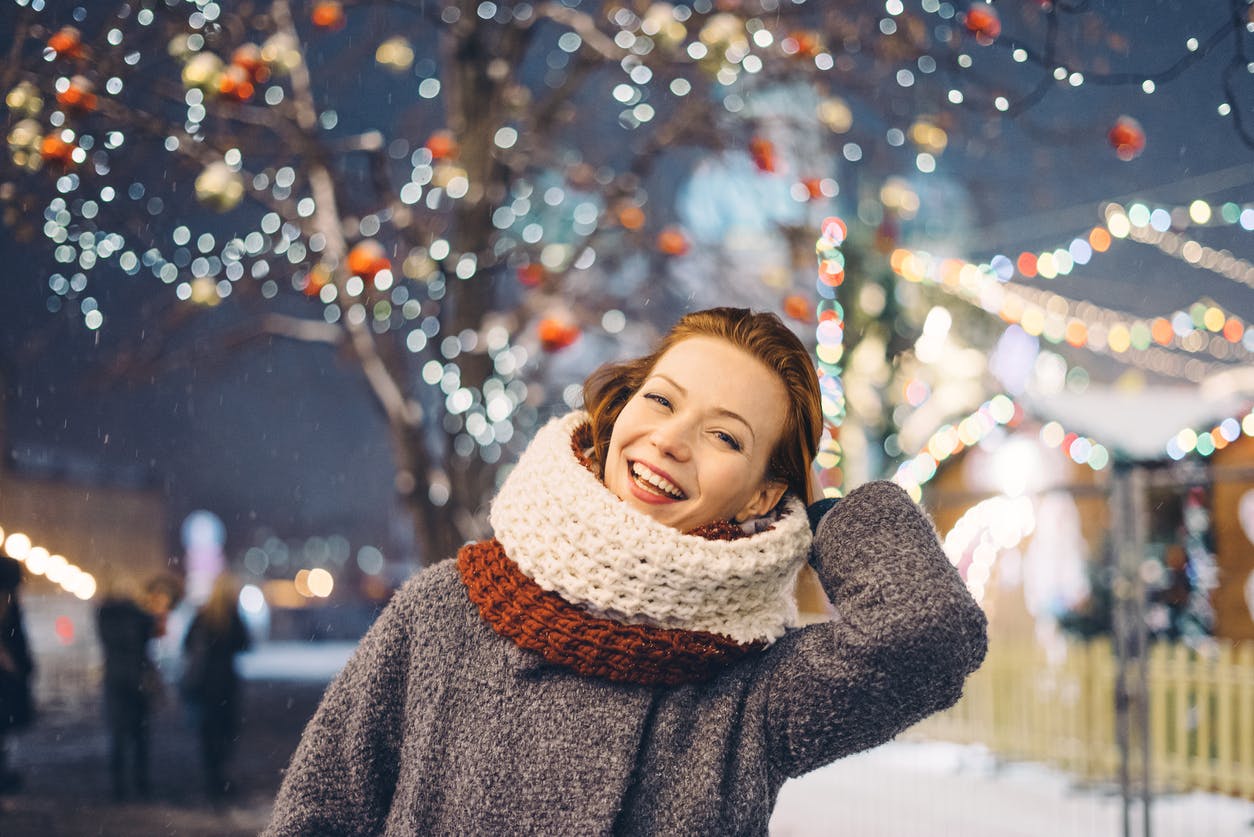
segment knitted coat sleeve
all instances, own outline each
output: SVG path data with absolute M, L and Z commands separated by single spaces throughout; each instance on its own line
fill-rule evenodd
M 339 675 L 333 680 L 303 734 L 284 777 L 270 822 L 263 835 L 269 837 L 292 835 L 372 835 L 382 832 L 397 780 L 407 690 L 411 640 L 409 626 L 414 620 L 407 608 L 403 589 L 379 616 Z
M 767 732 L 773 766 L 787 776 L 797 776 L 849 754 L 878 745 L 928 715 L 952 705 L 960 697 L 965 677 L 981 665 L 986 649 L 986 618 L 943 552 L 931 521 L 903 490 L 890 482 L 875 482 L 857 488 L 825 515 L 816 530 L 812 561 L 838 614 L 834 622 L 809 626 L 782 639 L 771 652 L 775 659 L 768 676 Z

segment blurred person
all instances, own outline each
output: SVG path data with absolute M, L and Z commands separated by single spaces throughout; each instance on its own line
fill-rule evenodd
M 541 427 L 492 500 L 490 517 L 495 535 L 416 575 L 396 594 L 328 690 L 301 738 L 277 798 L 267 835 L 477 834 L 764 834 L 783 781 L 884 742 L 926 716 L 953 704 L 986 652 L 986 619 L 944 553 L 930 520 L 900 487 L 884 481 L 860 486 L 839 501 L 815 501 L 811 470 L 823 425 L 817 372 L 802 342 L 774 315 L 723 308 L 686 314 L 649 356 L 600 367 L 584 384 L 584 408 Z M 837 612 L 806 613 L 801 590 L 816 584 Z
M 133 790 L 142 799 L 151 794 L 149 766 L 149 737 L 151 713 L 164 697 L 164 683 L 149 651 L 150 641 L 164 635 L 167 616 L 180 597 L 177 581 L 164 574 L 148 579 L 139 598 L 115 592 L 106 597 L 96 611 L 96 626 L 104 657 L 104 699 L 110 742 L 109 772 L 112 796 L 116 801 L 126 798 L 126 762 L 130 761 Z
M 226 775 L 226 768 L 232 752 L 239 725 L 239 680 L 235 665 L 235 656 L 249 647 L 249 636 L 238 609 L 240 586 L 233 575 L 224 571 L 216 577 L 208 599 L 195 615 L 183 641 L 184 668 L 181 680 L 181 692 L 189 707 L 197 732 L 207 791 L 211 800 L 219 800 L 234 789 Z
M 6 737 L 11 733 L 28 727 L 33 720 L 34 712 L 31 691 L 31 680 L 35 669 L 24 627 L 18 592 L 22 579 L 22 564 L 14 559 L 0 552 L 0 793 L 10 793 L 20 789 L 22 782 L 20 774 L 8 766 Z

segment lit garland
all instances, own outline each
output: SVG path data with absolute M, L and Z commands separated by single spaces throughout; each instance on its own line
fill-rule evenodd
M 1228 417 L 1210 430 L 1198 432 L 1190 428 L 1183 429 L 1169 439 L 1165 447 L 1165 453 L 1174 460 L 1179 460 L 1192 453 L 1207 457 L 1237 440 L 1243 432 L 1246 436 L 1254 437 L 1254 409 L 1251 409 L 1243 418 Z
M 825 420 L 816 460 L 821 470 L 829 475 L 832 485 L 824 486 L 824 497 L 841 497 L 840 487 L 843 477 L 838 469 L 842 453 L 837 437 L 838 430 L 846 415 L 846 398 L 840 376 L 843 353 L 844 310 L 837 298 L 837 290 L 844 281 L 845 260 L 840 248 L 847 236 L 847 226 L 840 218 L 828 217 L 821 224 L 821 235 L 816 244 L 818 267 L 815 287 L 819 298 L 816 313 L 816 355 L 818 360 L 822 412 Z
M 1179 310 L 1166 317 L 1143 319 L 1130 314 L 1005 281 L 992 264 L 977 266 L 956 258 L 940 259 L 921 251 L 898 249 L 889 257 L 893 272 L 910 282 L 928 284 L 961 298 L 1054 344 L 1065 342 L 1075 347 L 1117 356 L 1120 360 L 1165 374 L 1197 380 L 1214 369 L 1196 358 L 1187 361 L 1164 349 L 1171 348 L 1193 353 L 1206 353 L 1219 360 L 1248 359 L 1254 354 L 1254 332 L 1240 319 L 1205 301 L 1193 304 L 1188 311 Z
M 1238 226 L 1245 231 L 1254 231 L 1254 207 L 1228 201 L 1217 208 L 1198 198 L 1186 206 L 1152 208 L 1139 202 L 1123 206 L 1111 202 L 1102 207 L 1106 225 L 1094 227 L 1087 236 L 1074 238 L 1065 246 L 1031 252 L 1025 251 L 1012 258 L 1004 254 L 996 254 L 977 268 L 983 271 L 990 271 L 1003 281 L 1010 281 L 1016 274 L 1028 279 L 1040 278 L 1049 279 L 1069 275 L 1076 265 L 1087 265 L 1095 254 L 1108 252 L 1113 239 L 1127 239 L 1155 246 L 1164 253 L 1180 259 L 1195 267 L 1210 270 L 1235 282 L 1254 288 L 1254 264 L 1225 251 L 1208 247 L 1171 231 L 1196 226 Z
M 1017 427 L 1025 416 L 1023 409 L 1006 395 L 999 394 L 983 404 L 979 409 L 956 424 L 946 424 L 935 431 L 917 454 L 899 465 L 891 480 L 903 487 L 917 503 L 921 498 L 921 487 L 935 476 L 940 464 L 952 456 L 979 443 L 999 426 Z M 1058 448 L 1076 463 L 1086 465 L 1096 471 L 1108 466 L 1110 459 L 1109 451 L 1094 439 L 1065 431 L 1059 423 L 1051 421 L 1043 425 L 1039 433 L 1041 442 L 1051 448 Z
M 82 600 L 90 600 L 95 594 L 98 586 L 93 576 L 60 555 L 50 553 L 47 549 L 33 544 L 28 536 L 20 532 L 7 533 L 0 527 L 0 540 L 7 555 L 24 564 L 27 570 L 33 574 L 43 576 L 53 583 Z

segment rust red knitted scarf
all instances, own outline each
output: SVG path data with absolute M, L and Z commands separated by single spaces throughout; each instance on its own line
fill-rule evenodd
M 651 686 L 707 681 L 724 666 L 763 647 L 762 643 L 743 645 L 716 634 L 622 623 L 593 616 L 552 592 L 546 591 L 520 571 L 495 538 L 463 547 L 458 553 L 458 570 L 482 617 L 495 631 L 525 649 L 540 653 L 547 661 L 572 669 L 582 675 Z M 736 526 L 712 524 L 706 536 L 722 539 L 744 536 Z

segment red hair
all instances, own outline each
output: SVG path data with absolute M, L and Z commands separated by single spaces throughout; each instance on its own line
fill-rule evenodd
M 583 389 L 584 403 L 590 419 L 596 467 L 601 477 L 614 425 L 622 409 L 649 376 L 661 356 L 682 340 L 700 336 L 721 338 L 750 354 L 777 374 L 787 393 L 786 415 L 783 429 L 768 462 L 768 478 L 786 483 L 788 490 L 808 503 L 812 501 L 809 474 L 822 431 L 822 416 L 817 374 L 808 352 L 797 336 L 773 313 L 755 313 L 747 309 L 721 307 L 690 313 L 681 318 L 649 355 L 630 360 L 605 364 L 588 376 Z

